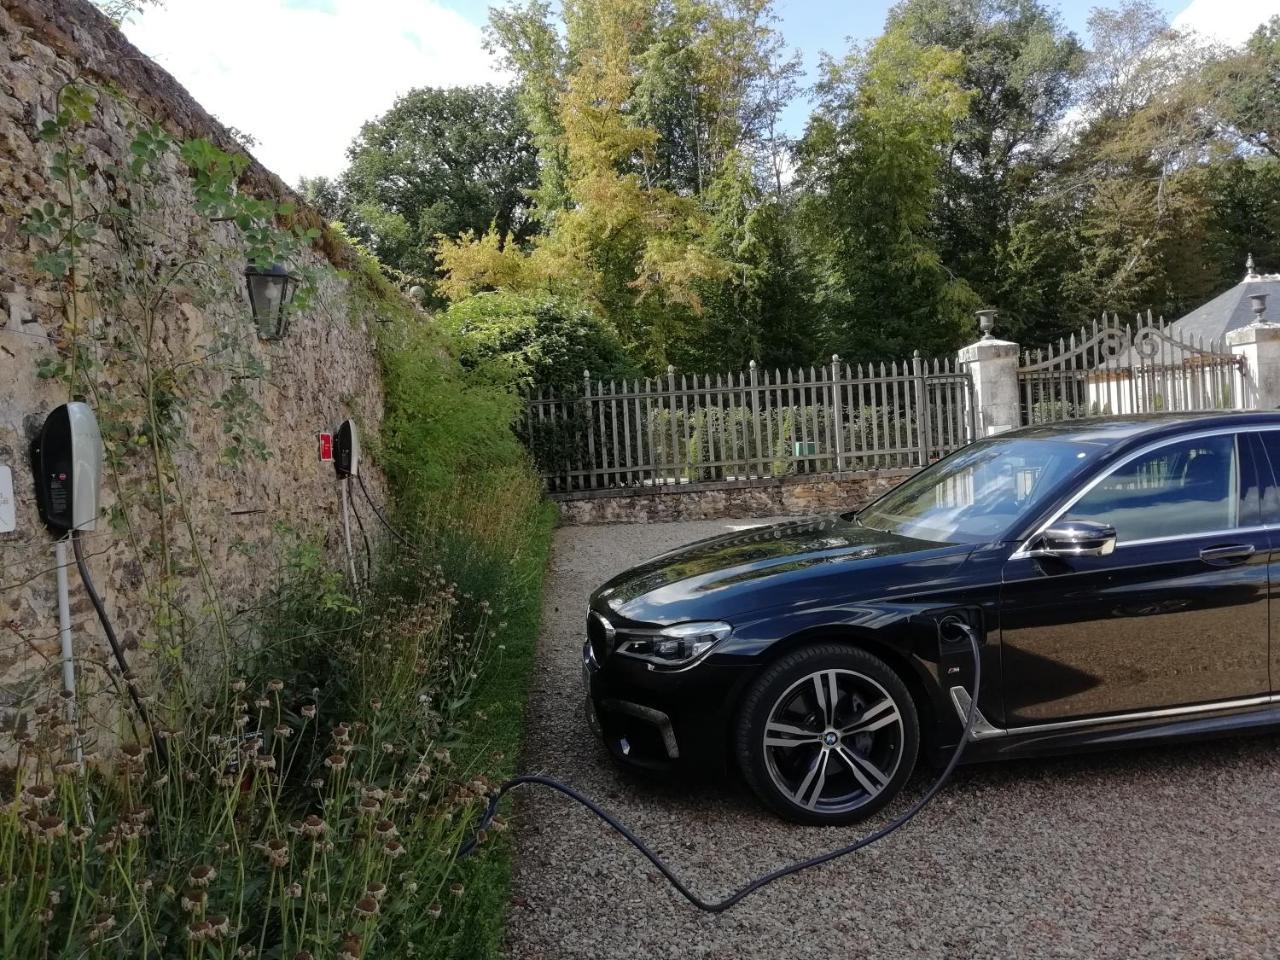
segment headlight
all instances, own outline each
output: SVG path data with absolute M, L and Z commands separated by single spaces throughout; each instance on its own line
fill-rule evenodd
M 733 627 L 723 622 L 696 622 L 675 625 L 651 631 L 618 631 L 619 640 L 615 653 L 643 660 L 655 666 L 678 667 L 689 664 L 706 654 L 710 649 L 730 634 Z

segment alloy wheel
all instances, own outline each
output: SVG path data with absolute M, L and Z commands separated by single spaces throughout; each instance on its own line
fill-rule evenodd
M 814 672 L 792 683 L 772 704 L 763 733 L 763 751 L 767 770 L 775 786 L 796 806 L 821 814 L 843 814 L 865 805 L 879 795 L 893 779 L 902 760 L 904 729 L 902 715 L 897 703 L 878 681 L 849 669 L 831 668 Z

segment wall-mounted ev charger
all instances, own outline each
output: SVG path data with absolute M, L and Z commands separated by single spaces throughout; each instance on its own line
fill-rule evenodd
M 95 530 L 100 503 L 104 450 L 97 419 L 89 404 L 73 400 L 52 410 L 31 444 L 31 459 L 39 515 L 56 538 L 55 547 L 63 682 L 67 697 L 68 719 L 76 726 L 78 716 L 76 695 L 74 647 L 71 632 L 66 546 L 70 540 L 81 579 L 97 614 L 122 674 L 129 675 L 128 665 L 102 601 L 98 595 L 84 557 L 80 535 Z M 144 705 L 133 683 L 125 683 L 139 716 L 149 729 L 150 722 Z M 84 762 L 78 735 L 72 743 L 78 765 Z M 157 759 L 165 758 L 164 745 L 155 737 Z
M 352 583 L 359 587 L 360 581 L 357 572 L 351 540 L 350 515 L 354 512 L 365 544 L 366 563 L 365 568 L 365 580 L 369 576 L 372 562 L 368 539 L 364 532 L 362 521 L 351 500 L 350 481 L 353 476 L 359 480 L 360 448 L 358 431 L 353 421 L 348 418 L 341 423 L 333 434 L 333 463 L 339 486 L 339 494 L 342 510 L 344 541 Z
M 76 530 L 92 531 L 96 528 L 104 455 L 101 435 L 94 411 L 85 402 L 73 401 L 55 408 L 47 417 L 40 432 L 30 445 L 38 508 L 41 518 L 53 533 L 60 535 Z
M 360 447 L 357 429 L 352 419 L 347 419 L 335 430 L 333 457 L 335 471 L 340 479 L 359 475 Z

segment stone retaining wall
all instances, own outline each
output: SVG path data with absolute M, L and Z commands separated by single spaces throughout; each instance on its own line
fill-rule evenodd
M 615 523 L 644 523 L 692 520 L 747 518 L 831 513 L 859 508 L 898 484 L 915 472 L 912 468 L 835 475 L 793 476 L 767 481 L 702 485 L 697 487 L 667 486 L 634 490 L 591 491 L 556 497 L 562 525 L 580 525 Z
M 361 280 L 353 251 L 327 234 L 293 266 L 314 271 L 318 287 L 309 307 L 292 311 L 288 337 L 276 343 L 256 338 L 244 284 L 245 248 L 237 227 L 197 213 L 191 171 L 170 155 L 141 199 L 158 225 L 151 250 L 158 270 L 193 261 L 205 266 L 174 272 L 151 344 L 163 367 L 180 371 L 169 517 L 176 593 L 193 646 L 209 643 L 209 594 L 217 595 L 224 615 L 251 628 L 263 593 L 277 578 L 283 549 L 293 538 L 323 539 L 334 560 L 339 560 L 339 502 L 332 465 L 318 463 L 315 434 L 351 416 L 361 425 L 367 450 L 375 449 L 383 408 L 381 370 L 373 341 L 371 288 Z M 57 691 L 58 637 L 52 538 L 38 520 L 27 447 L 51 408 L 69 399 L 67 383 L 47 373 L 76 341 L 101 359 L 121 350 L 134 332 L 122 322 L 131 301 L 111 306 L 78 296 L 79 329 L 73 328 L 67 287 L 36 268 L 41 244 L 22 229 L 31 208 L 64 196 L 50 165 L 58 146 L 38 136 L 68 83 L 86 83 L 103 92 L 80 136 L 90 174 L 84 185 L 91 202 L 104 208 L 123 201 L 113 172 L 127 162 L 138 121 L 159 123 L 175 140 L 208 139 L 224 150 L 240 149 L 233 138 L 176 81 L 137 50 L 86 0 L 0 0 L 0 465 L 11 468 L 18 529 L 0 535 L 0 724 L 9 707 L 44 702 Z M 156 564 L 156 511 L 145 503 L 150 478 L 147 437 L 129 435 L 143 417 L 110 425 L 126 455 L 104 479 L 103 514 L 86 544 L 94 577 L 122 640 L 145 672 L 149 593 Z M 90 605 L 73 572 L 71 610 L 85 684 L 100 684 L 111 664 Z M 242 425 L 267 451 L 266 459 L 227 460 L 226 414 L 210 401 L 240 383 L 249 392 L 256 422 Z M 96 376 L 90 401 L 102 413 L 113 401 L 140 396 L 123 363 Z M 295 199 L 277 178 L 254 162 L 237 182 L 240 191 L 259 198 Z M 111 224 L 105 223 L 91 255 L 94 269 L 128 271 L 114 251 Z M 207 362 L 233 340 L 244 367 Z M 366 462 L 366 481 L 384 503 L 387 495 L 379 472 Z M 317 214 L 301 208 L 296 215 L 305 224 L 320 224 Z M 121 498 L 134 503 L 122 517 Z

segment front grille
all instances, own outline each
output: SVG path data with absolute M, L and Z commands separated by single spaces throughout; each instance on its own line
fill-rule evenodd
M 587 637 L 597 662 L 601 664 L 611 651 L 612 628 L 602 616 L 594 611 L 590 611 L 587 616 Z

